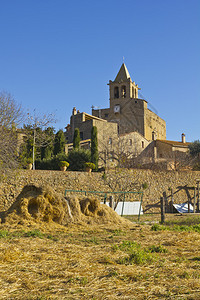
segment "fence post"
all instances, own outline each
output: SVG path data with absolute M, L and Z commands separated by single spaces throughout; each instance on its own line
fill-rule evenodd
M 122 207 L 121 216 L 123 216 L 124 209 L 125 199 L 125 192 L 124 194 Z
M 104 197 L 104 204 L 106 204 L 107 194 L 105 192 Z
M 114 198 L 115 197 L 111 196 L 109 198 L 109 205 L 113 210 L 114 208 Z
M 173 205 L 174 201 L 173 194 L 173 189 L 171 187 L 171 213 L 173 213 Z
M 162 197 L 160 198 L 161 212 L 161 224 L 164 224 L 165 220 L 165 216 L 164 201 L 164 197 Z
M 194 187 L 194 204 L 193 213 L 195 213 L 196 209 L 196 187 Z
M 197 211 L 198 213 L 200 208 L 199 207 L 199 199 L 200 201 L 199 196 L 199 186 L 200 180 L 197 180 Z
M 188 213 L 190 213 L 190 204 L 189 200 L 190 200 L 188 196 Z
M 167 204 L 167 199 L 166 192 L 163 192 L 163 196 L 164 206 L 164 210 L 165 214 L 167 212 L 168 202 Z

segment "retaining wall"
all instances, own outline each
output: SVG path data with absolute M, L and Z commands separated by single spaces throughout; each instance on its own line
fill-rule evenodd
M 90 174 L 85 172 L 57 171 L 29 170 L 18 170 L 11 173 L 5 172 L 1 174 L 0 183 L 0 211 L 8 209 L 22 189 L 26 184 L 49 185 L 56 191 L 64 194 L 65 189 L 86 190 L 92 190 L 107 191 L 110 189 L 104 184 L 103 173 L 96 173 L 94 172 Z M 192 187 L 196 185 L 196 180 L 200 178 L 200 171 L 162 171 L 144 170 L 132 169 L 130 170 L 122 170 L 122 174 L 130 180 L 136 181 L 140 184 L 147 183 L 148 188 L 144 191 L 143 204 L 143 209 L 147 212 L 159 212 L 159 200 L 165 190 L 169 197 L 170 193 L 169 188 L 173 188 L 173 191 L 177 191 L 177 188 L 185 186 Z M 174 202 L 179 203 L 186 202 L 187 198 L 186 191 L 183 189 L 174 195 Z M 195 192 L 193 190 L 188 190 L 192 199 Z M 115 176 L 113 171 L 113 178 Z

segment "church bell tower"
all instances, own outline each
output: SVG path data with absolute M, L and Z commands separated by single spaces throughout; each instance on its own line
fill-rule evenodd
M 118 101 L 118 100 L 134 98 L 137 99 L 138 97 L 138 93 L 139 87 L 133 82 L 132 81 L 128 71 L 126 65 L 123 63 L 114 81 L 112 81 L 110 80 L 108 85 L 110 86 L 110 105 L 113 100 L 114 100 L 114 102 Z

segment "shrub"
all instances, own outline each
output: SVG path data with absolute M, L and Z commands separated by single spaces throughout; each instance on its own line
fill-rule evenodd
M 28 164 L 32 164 L 33 163 L 33 159 L 29 157 L 29 158 L 26 159 L 26 163 Z
M 69 163 L 66 161 L 60 161 L 59 163 L 59 167 L 66 167 L 64 166 L 69 167 Z
M 60 153 L 56 155 L 57 156 L 51 159 L 36 160 L 35 162 L 36 168 L 36 169 L 45 170 L 59 170 L 59 162 L 62 161 L 67 161 L 67 155 L 64 153 Z
M 89 150 L 79 149 L 74 149 L 68 153 L 67 161 L 69 162 L 69 169 L 73 171 L 80 171 L 84 170 L 84 166 L 85 162 L 86 162 L 90 161 L 91 155 Z
M 87 162 L 83 165 L 85 165 L 85 168 L 89 168 L 94 170 L 96 167 L 94 163 L 90 162 Z

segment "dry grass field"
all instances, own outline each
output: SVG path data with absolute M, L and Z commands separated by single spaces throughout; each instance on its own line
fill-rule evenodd
M 122 219 L 108 207 L 100 207 L 94 200 L 80 200 L 80 208 L 77 201 L 75 206 L 71 205 L 73 220 L 67 223 L 66 218 L 63 214 L 63 209 L 68 209 L 65 202 L 61 198 L 57 198 L 52 194 L 35 190 L 20 196 L 9 211 L 0 224 L 0 299 L 151 299 L 200 299 L 200 216 L 167 216 L 165 226 L 158 223 L 159 215 L 141 216 L 141 223 L 132 222 Z M 59 205 L 63 208 L 59 211 Z
M 160 230 L 159 226 L 133 224 L 128 227 L 104 225 L 94 226 L 72 225 L 65 227 L 60 225 L 50 224 L 35 226 L 29 226 L 19 225 L 15 226 L 1 225 L 0 232 L 0 299 L 200 299 L 200 232 L 174 229 L 172 225 L 168 229 Z

